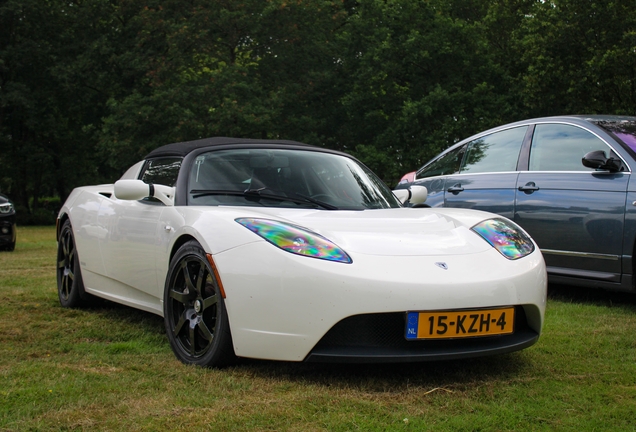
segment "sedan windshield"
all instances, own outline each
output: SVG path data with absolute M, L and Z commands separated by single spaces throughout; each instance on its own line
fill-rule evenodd
M 317 208 L 329 210 L 356 210 L 400 207 L 399 202 L 385 184 L 364 166 L 349 158 L 335 154 L 304 150 L 278 149 L 239 149 L 211 151 L 197 156 L 191 168 L 188 187 L 188 205 L 231 205 L 299 208 Z
M 612 133 L 626 144 L 631 150 L 636 151 L 636 122 L 624 120 L 622 121 L 599 121 L 595 123 L 608 131 Z

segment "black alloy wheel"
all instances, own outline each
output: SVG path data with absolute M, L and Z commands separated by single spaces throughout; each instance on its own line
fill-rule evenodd
M 204 251 L 196 241 L 190 241 L 181 246 L 171 261 L 164 292 L 164 317 L 167 334 L 172 348 L 177 358 L 184 363 L 208 367 L 222 367 L 233 363 L 235 359 L 226 308 L 218 285 Z
M 63 225 L 58 241 L 57 260 L 57 279 L 58 293 L 60 304 L 64 307 L 72 308 L 83 306 L 90 302 L 92 296 L 85 293 L 80 267 L 71 224 L 68 219 Z

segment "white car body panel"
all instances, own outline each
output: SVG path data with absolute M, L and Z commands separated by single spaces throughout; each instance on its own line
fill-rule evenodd
M 271 245 L 260 243 L 230 250 L 214 257 L 220 269 L 224 269 L 221 275 L 227 294 L 227 304 L 236 352 L 239 356 L 289 360 L 302 360 L 323 335 L 337 322 L 349 316 L 372 312 L 379 313 L 418 310 L 437 310 L 500 306 L 515 304 L 545 304 L 545 294 L 527 290 L 527 285 L 544 283 L 545 275 L 531 270 L 541 266 L 542 258 L 539 253 L 518 266 L 518 275 L 507 275 L 496 281 L 484 271 L 484 262 L 492 261 L 497 251 L 492 250 L 473 255 L 456 256 L 446 260 L 450 271 L 443 270 L 435 265 L 436 257 L 416 257 L 398 258 L 356 254 L 353 265 L 340 264 L 294 256 L 282 251 L 270 252 Z M 421 275 L 428 270 L 426 284 L 414 282 L 413 274 Z M 534 329 L 540 331 L 544 308 L 534 319 Z M 245 263 L 251 255 L 260 257 L 246 272 Z M 263 311 L 277 311 L 270 315 Z M 369 268 L 377 269 L 370 275 Z
M 60 213 L 71 218 L 86 292 L 161 315 L 165 281 L 174 244 L 184 235 L 194 237 L 216 262 L 226 294 L 226 303 L 235 352 L 238 356 L 291 361 L 302 361 L 328 330 L 341 320 L 355 314 L 456 309 L 524 305 L 530 327 L 540 334 L 545 311 L 547 279 L 543 259 L 538 249 L 522 259 L 508 260 L 469 228 L 493 214 L 457 209 L 398 209 L 351 211 L 216 206 L 204 207 L 169 206 L 115 199 L 112 184 L 79 188 L 73 191 Z M 238 217 L 255 217 L 291 223 L 311 230 L 327 238 L 351 255 L 353 263 L 348 264 L 295 255 L 281 250 L 236 222 Z M 134 179 L 141 165 L 137 164 L 125 175 Z M 447 270 L 437 266 L 436 262 L 445 262 Z
M 125 284 L 136 288 L 151 295 L 156 296 L 159 284 L 156 273 L 156 248 L 162 246 L 158 243 L 159 219 L 164 208 L 150 204 L 141 204 L 136 201 L 112 200 L 104 199 L 100 208 L 99 215 L 100 227 L 107 228 L 112 235 L 99 240 L 99 244 L 106 270 L 106 276 L 120 281 Z

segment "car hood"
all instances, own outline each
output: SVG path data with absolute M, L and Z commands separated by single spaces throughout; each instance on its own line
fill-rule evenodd
M 488 213 L 453 209 L 412 209 L 408 208 L 360 211 L 341 211 L 269 209 L 241 211 L 234 207 L 236 217 L 249 217 L 269 219 L 290 223 L 315 232 L 327 238 L 349 253 L 398 256 L 449 255 L 478 253 L 492 248 L 485 240 L 469 229 L 480 221 L 495 216 Z

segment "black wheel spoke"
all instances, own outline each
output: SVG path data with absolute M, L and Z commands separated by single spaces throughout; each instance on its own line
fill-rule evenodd
M 63 254 L 64 258 L 67 259 L 69 253 L 68 250 L 68 236 L 64 235 L 61 239 L 62 244 L 61 247 Z
M 176 337 L 180 333 L 184 324 L 186 323 L 187 319 L 186 315 L 186 311 L 184 311 L 179 318 L 178 322 L 175 325 L 173 333 Z
M 61 294 L 64 299 L 67 299 L 69 294 L 68 281 L 68 277 L 65 275 L 62 276 L 61 285 Z
M 214 305 L 218 302 L 218 298 L 216 294 L 215 294 L 203 300 L 203 310 L 205 310 Z
M 187 305 L 192 297 L 192 294 L 188 294 L 176 291 L 172 288 L 170 291 L 170 297 L 176 300 L 176 301 L 185 305 Z
M 213 333 L 211 332 L 204 321 L 200 321 L 202 322 L 198 323 L 198 327 L 201 333 L 201 335 L 204 339 L 208 341 L 208 346 L 210 342 L 211 343 L 214 337 Z
M 203 293 L 202 289 L 205 278 L 204 276 L 206 271 L 205 264 L 201 263 L 198 274 L 196 284 L 196 291 L 201 294 Z
M 196 355 L 195 336 L 195 330 L 193 326 L 190 326 L 189 330 L 190 348 L 190 353 L 193 357 Z
M 184 261 L 182 264 L 181 270 L 183 273 L 186 285 L 187 288 L 189 292 L 196 292 L 196 288 L 193 283 L 191 274 L 189 269 L 187 265 L 187 261 Z

